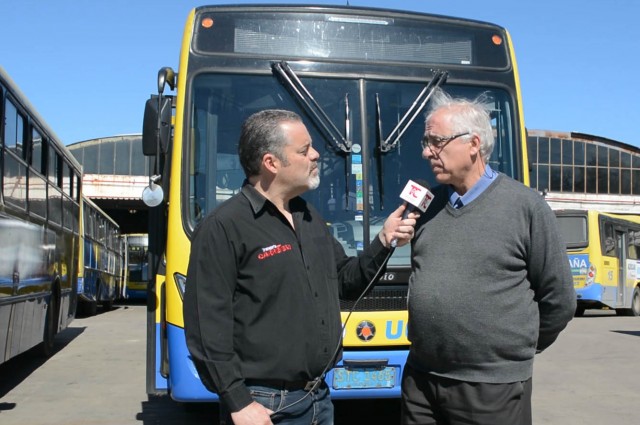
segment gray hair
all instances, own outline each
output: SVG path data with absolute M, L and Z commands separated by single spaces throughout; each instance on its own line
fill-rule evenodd
M 260 174 L 262 160 L 265 154 L 270 153 L 274 155 L 286 165 L 288 165 L 287 161 L 284 155 L 284 147 L 288 142 L 288 137 L 279 125 L 284 122 L 302 122 L 299 115 L 291 111 L 271 109 L 273 110 L 265 110 L 252 114 L 242 125 L 239 142 L 238 151 L 240 162 L 247 178 L 253 176 Z
M 475 134 L 480 138 L 480 153 L 485 162 L 488 162 L 494 147 L 495 141 L 493 130 L 491 123 L 490 111 L 486 105 L 488 99 L 487 95 L 483 93 L 475 99 L 471 100 L 463 98 L 455 98 L 440 89 L 436 89 L 431 98 L 430 102 L 430 106 L 426 116 L 427 124 L 435 112 L 444 109 L 450 110 L 449 118 L 453 133 L 463 133 L 467 132 Z

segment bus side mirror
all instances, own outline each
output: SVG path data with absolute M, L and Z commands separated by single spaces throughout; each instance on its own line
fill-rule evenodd
M 153 156 L 158 154 L 167 152 L 171 135 L 172 103 L 172 96 L 163 96 L 153 95 L 146 101 L 144 114 L 142 138 L 143 152 L 144 156 Z

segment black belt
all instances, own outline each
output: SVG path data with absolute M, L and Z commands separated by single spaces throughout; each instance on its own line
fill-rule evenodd
M 316 386 L 316 388 L 321 384 L 317 383 L 319 379 L 308 381 L 298 380 L 300 381 L 290 381 L 267 379 L 245 379 L 245 385 L 250 386 L 262 386 L 280 390 L 295 391 L 299 390 L 310 391 Z

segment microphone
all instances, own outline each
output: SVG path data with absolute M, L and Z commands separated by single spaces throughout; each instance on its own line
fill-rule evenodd
M 410 179 L 401 193 L 399 198 L 408 203 L 403 214 L 402 219 L 406 219 L 409 213 L 418 210 L 424 213 L 434 198 L 433 193 L 428 188 L 428 183 L 424 180 L 420 180 L 414 181 Z M 391 243 L 391 247 L 394 248 L 397 246 L 397 241 L 395 238 Z
M 402 192 L 401 192 L 400 197 L 402 200 L 407 202 L 407 207 L 403 214 L 403 219 L 407 217 L 410 212 L 417 210 L 419 210 L 424 213 L 434 198 L 434 196 L 428 188 L 428 183 L 424 180 L 416 180 L 418 181 L 409 180 Z

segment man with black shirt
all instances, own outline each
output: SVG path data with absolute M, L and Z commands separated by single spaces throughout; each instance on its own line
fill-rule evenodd
M 184 315 L 187 344 L 204 386 L 220 395 L 220 424 L 333 424 L 333 410 L 328 387 L 319 377 L 329 362 L 341 337 L 339 298 L 356 298 L 383 264 L 394 239 L 400 247 L 411 240 L 417 216 L 414 212 L 402 220 L 403 205 L 390 215 L 379 233 L 359 257 L 347 257 L 339 242 L 330 234 L 324 220 L 314 208 L 298 196 L 319 186 L 318 153 L 313 147 L 309 133 L 298 115 L 288 111 L 268 110 L 254 114 L 243 124 L 239 145 L 239 157 L 247 179 L 241 191 L 206 217 L 196 231 L 193 239 L 184 304 Z

